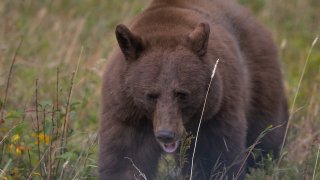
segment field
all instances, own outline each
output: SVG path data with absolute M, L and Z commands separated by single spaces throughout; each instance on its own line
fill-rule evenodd
M 93 0 L 45 0 L 41 1 L 29 0 L 20 1 L 12 0 L 1 0 L 0 5 L 0 179 L 97 179 L 97 152 L 98 142 L 97 137 L 100 95 L 101 77 L 107 61 L 108 54 L 116 43 L 114 33 L 115 26 L 120 23 L 126 23 L 135 15 L 141 12 L 149 0 L 109 0 L 105 1 Z M 317 38 L 320 34 L 320 0 L 238 0 L 249 8 L 258 19 L 269 28 L 279 49 L 286 89 L 290 107 L 290 119 L 286 144 L 282 152 L 280 161 L 274 162 L 269 159 L 264 160 L 264 168 L 253 170 L 247 179 L 320 179 L 320 43 Z M 174 177 L 174 173 L 162 168 L 158 179 L 169 179 Z

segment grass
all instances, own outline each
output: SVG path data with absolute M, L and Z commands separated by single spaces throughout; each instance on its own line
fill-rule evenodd
M 205 98 L 201 114 L 200 120 L 198 125 L 197 132 L 195 138 L 195 143 L 192 156 L 190 172 L 190 178 L 188 179 L 192 180 L 193 174 L 194 158 L 197 146 L 198 136 L 199 134 L 202 121 L 203 115 L 206 105 L 207 100 L 211 85 L 213 79 L 217 68 L 218 62 L 219 64 L 219 59 L 217 59 L 212 71 L 212 74 L 210 80 L 205 97 Z
M 100 1 L 96 0 L 45 1 L 34 1 L 30 0 L 20 1 L 2 0 L 0 4 L 0 112 L 0 179 L 44 179 L 48 178 L 59 179 L 97 179 L 97 135 L 101 77 L 107 57 L 115 43 L 114 28 L 116 24 L 126 22 L 135 15 L 143 10 L 149 0 L 133 0 L 129 1 L 119 0 Z M 283 150 L 281 163 L 277 164 L 270 159 L 264 160 L 263 169 L 255 169 L 247 179 L 320 179 L 319 155 L 320 127 L 320 43 L 315 43 L 308 59 L 308 54 L 314 40 L 320 33 L 320 0 L 239 0 L 246 6 L 251 9 L 259 20 L 265 24 L 271 31 L 275 40 L 279 47 L 289 104 L 292 109 L 290 126 L 288 128 L 287 140 Z M 172 158 L 166 157 L 162 162 L 169 165 L 160 167 L 159 179 L 168 179 L 177 175 L 166 167 L 172 168 Z

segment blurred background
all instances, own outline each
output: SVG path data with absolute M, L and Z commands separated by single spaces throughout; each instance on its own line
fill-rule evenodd
M 14 0 L 0 0 L 0 179 L 97 179 L 97 137 L 100 97 L 101 78 L 109 53 L 116 44 L 114 33 L 115 26 L 120 23 L 126 23 L 137 14 L 143 11 L 150 0 L 42 0 L 26 0 L 22 1 Z M 320 179 L 319 156 L 320 140 L 320 44 L 316 38 L 320 33 L 320 0 L 238 0 L 245 6 L 271 31 L 274 39 L 279 48 L 286 88 L 290 106 L 291 116 L 286 145 L 282 153 L 281 162 L 274 162 L 270 159 L 263 160 L 262 169 L 253 170 L 247 179 Z M 177 179 L 177 171 L 170 159 L 165 158 L 163 162 L 168 164 L 160 166 L 158 179 Z

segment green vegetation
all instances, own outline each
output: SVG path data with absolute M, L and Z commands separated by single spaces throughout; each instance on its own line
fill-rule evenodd
M 64 179 L 97 178 L 97 136 L 101 78 L 108 54 L 115 43 L 114 28 L 116 24 L 125 22 L 143 10 L 149 0 L 110 0 L 106 1 L 90 0 L 21 1 L 1 0 L 0 6 L 0 179 Z M 283 151 L 280 164 L 269 159 L 264 160 L 263 169 L 255 169 L 247 179 L 313 179 L 320 179 L 320 157 L 316 169 L 316 163 L 320 140 L 320 42 L 315 43 L 311 52 L 312 44 L 320 33 L 320 0 L 239 0 L 246 6 L 253 11 L 257 18 L 270 29 L 276 42 L 279 46 L 290 107 L 292 111 L 286 146 Z M 169 165 L 160 167 L 160 179 L 169 179 L 168 175 L 175 177 L 177 173 L 170 169 L 166 170 L 165 167 L 172 167 L 172 157 L 162 161 Z M 300 89 L 299 83 L 302 76 Z

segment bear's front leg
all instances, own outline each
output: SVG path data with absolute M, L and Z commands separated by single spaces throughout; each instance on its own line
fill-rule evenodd
M 246 123 L 240 122 L 243 120 L 237 118 L 232 120 L 222 119 L 215 117 L 214 119 L 204 122 L 201 127 L 199 133 L 194 160 L 193 175 L 193 180 L 227 179 L 237 179 L 239 180 L 244 179 L 245 174 L 244 170 L 246 166 L 245 158 L 246 154 L 245 144 L 246 132 Z M 188 161 L 185 165 L 182 171 L 184 179 L 190 179 L 190 174 L 192 158 L 192 154 L 194 147 L 194 141 L 188 152 Z M 225 118 L 228 116 L 222 116 Z
M 114 179 L 125 180 L 138 179 L 139 175 L 141 180 L 142 178 L 141 176 L 145 175 L 147 179 L 152 179 L 155 177 L 159 158 L 161 149 L 155 139 L 151 129 L 145 128 L 137 128 L 120 123 L 116 124 L 109 123 L 109 125 L 106 125 L 100 133 L 100 141 L 99 164 L 99 176 L 101 180 L 116 180 Z

